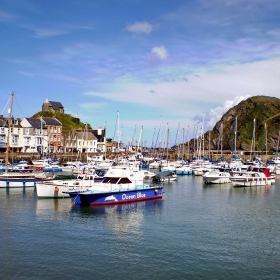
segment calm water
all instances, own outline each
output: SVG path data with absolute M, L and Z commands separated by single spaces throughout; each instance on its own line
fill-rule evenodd
M 170 184 L 165 184 L 165 192 L 163 200 L 94 208 L 88 207 L 72 206 L 70 199 L 37 199 L 35 189 L 0 189 L 0 237 L 0 271 L 1 279 L 209 279 L 280 279 L 280 178 L 272 187 L 242 188 L 232 188 L 230 184 L 222 185 L 203 185 L 201 177 L 185 176 Z

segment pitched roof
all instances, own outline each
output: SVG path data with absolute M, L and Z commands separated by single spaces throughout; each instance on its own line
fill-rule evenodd
M 63 104 L 62 106 L 61 102 L 49 101 L 48 102 L 52 107 L 54 110 L 64 109 Z
M 41 127 L 41 120 L 36 118 L 26 118 L 26 119 L 30 124 L 33 128 L 35 128 L 40 129 Z M 42 128 L 44 129 L 45 128 L 44 121 L 42 124 Z
M 49 125 L 62 126 L 62 123 L 57 120 L 56 118 L 42 117 L 43 120 L 46 125 Z
M 77 131 L 77 135 L 78 139 L 84 139 L 85 141 L 88 140 L 97 140 L 97 139 L 94 134 L 90 131 Z

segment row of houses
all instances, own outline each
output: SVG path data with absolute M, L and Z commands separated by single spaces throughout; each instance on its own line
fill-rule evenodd
M 62 123 L 54 117 L 26 118 L 22 119 L 16 118 L 6 118 L 0 115 L 0 152 L 4 152 L 9 151 L 31 153 L 37 152 L 42 153 L 55 153 L 76 151 L 83 152 L 103 152 L 114 149 L 114 145 L 110 145 L 110 141 L 106 144 L 105 134 L 106 136 L 105 130 L 100 127 L 96 130 L 88 129 L 76 129 L 66 133 L 64 132 Z

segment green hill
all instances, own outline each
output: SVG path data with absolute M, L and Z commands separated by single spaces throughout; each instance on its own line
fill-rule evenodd
M 235 145 L 235 138 L 234 134 L 235 130 L 235 122 L 236 124 L 236 150 L 250 150 L 253 142 L 255 142 L 255 149 L 259 151 L 265 150 L 267 142 L 267 146 L 268 150 L 275 150 L 277 146 L 280 124 L 280 99 L 274 97 L 260 96 L 256 96 L 246 99 L 227 111 L 223 116 L 219 122 L 217 122 L 210 134 L 211 149 L 221 149 L 221 142 L 224 150 L 229 150 L 234 151 Z M 209 131 L 204 135 L 207 142 L 209 139 Z M 253 132 L 255 127 L 255 134 Z M 254 124 L 254 118 L 255 120 L 255 126 Z
M 64 114 L 57 111 L 56 112 L 42 111 L 41 111 L 32 116 L 32 118 L 37 118 L 41 116 L 46 117 L 54 117 L 60 121 L 63 125 L 62 130 L 64 132 L 68 132 L 72 130 L 73 129 L 84 129 L 86 128 L 86 124 L 82 123 L 79 118 L 74 117 L 68 114 Z M 91 124 L 87 124 L 87 128 L 90 129 L 92 129 L 90 125 Z

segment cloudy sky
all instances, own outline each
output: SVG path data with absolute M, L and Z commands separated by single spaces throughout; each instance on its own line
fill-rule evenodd
M 13 112 L 15 117 L 29 117 L 41 110 L 42 103 L 47 99 L 51 101 L 59 101 L 64 105 L 66 113 L 79 117 L 81 121 L 90 123 L 93 128 L 106 126 L 108 131 L 107 136 L 115 139 L 119 136 L 124 143 L 141 139 L 150 147 L 157 134 L 162 142 L 167 128 L 169 132 L 169 141 L 171 145 L 193 136 L 195 127 L 201 126 L 204 119 L 204 132 L 212 127 L 227 110 L 249 96 L 260 95 L 280 97 L 280 6 L 278 0 L 171 0 L 70 0 L 49 1 L 37 0 L 0 0 L 0 65 L 1 69 L 0 82 L 0 98 L 2 115 L 7 115 L 6 104 L 12 91 L 16 92 Z

